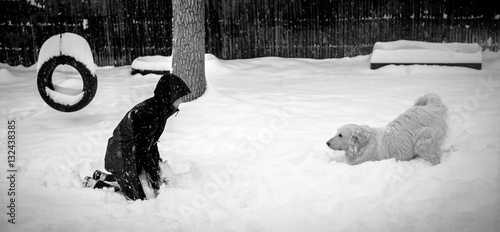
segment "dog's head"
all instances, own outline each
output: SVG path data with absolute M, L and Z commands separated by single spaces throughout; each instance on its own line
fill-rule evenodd
M 355 154 L 368 143 L 370 136 L 366 128 L 355 124 L 348 124 L 339 128 L 336 135 L 327 142 L 328 147 L 329 147 L 333 150 L 341 150 L 346 151 L 346 154 Z

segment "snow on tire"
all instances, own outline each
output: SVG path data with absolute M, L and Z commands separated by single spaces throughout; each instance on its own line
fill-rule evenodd
M 80 110 L 89 104 L 95 96 L 97 89 L 97 78 L 95 74 L 92 74 L 90 70 L 82 62 L 78 61 L 73 57 L 65 55 L 56 56 L 43 63 L 38 72 L 37 84 L 39 92 L 42 98 L 48 105 L 57 110 L 64 112 L 72 112 Z M 71 66 L 77 70 L 81 76 L 83 81 L 83 89 L 81 94 L 74 96 L 56 97 L 62 95 L 56 92 L 52 82 L 52 75 L 58 65 L 67 65 Z
M 80 110 L 89 104 L 95 95 L 97 90 L 97 85 L 96 66 L 93 60 L 92 52 L 88 43 L 84 38 L 76 34 L 70 33 L 64 33 L 53 36 L 45 41 L 40 50 L 37 67 L 38 76 L 37 81 L 38 90 L 42 98 L 48 105 L 57 110 L 64 112 L 72 112 Z M 83 81 L 83 88 L 82 92 L 76 95 L 68 95 L 56 91 L 52 82 L 52 76 L 55 69 L 60 65 L 67 65 L 71 66 L 77 70 L 81 76 Z

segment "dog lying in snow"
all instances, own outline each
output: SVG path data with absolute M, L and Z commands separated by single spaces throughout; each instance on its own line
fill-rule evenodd
M 441 156 L 442 152 L 441 148 L 447 133 L 447 108 L 437 94 L 427 94 L 417 99 L 413 107 L 407 110 L 386 126 L 382 128 L 374 128 L 364 125 L 349 124 L 339 128 L 336 135 L 326 143 L 333 150 L 341 150 L 345 151 L 347 163 L 354 165 L 369 161 L 373 161 L 393 158 L 405 161 L 410 160 L 418 156 L 434 165 L 439 164 L 441 160 Z

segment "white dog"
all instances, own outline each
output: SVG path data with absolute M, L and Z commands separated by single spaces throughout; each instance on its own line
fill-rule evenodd
M 440 163 L 442 151 L 441 148 L 447 133 L 447 108 L 442 102 L 438 95 L 434 94 L 427 94 L 417 99 L 413 107 L 407 110 L 386 126 L 382 128 L 374 128 L 363 125 L 348 124 L 339 128 L 336 135 L 326 143 L 332 150 L 341 150 L 345 151 L 346 159 L 349 164 L 354 165 L 369 161 L 373 161 L 392 158 L 405 161 L 410 160 L 418 156 L 435 165 Z

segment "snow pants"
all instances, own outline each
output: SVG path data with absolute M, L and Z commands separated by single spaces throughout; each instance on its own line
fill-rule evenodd
M 112 173 L 126 198 L 130 200 L 146 199 L 146 197 L 139 178 L 139 176 L 144 170 L 147 174 L 148 172 L 150 185 L 155 189 L 159 189 L 160 183 L 160 170 L 159 163 L 163 160 L 161 160 L 157 146 L 157 144 L 152 145 L 149 150 L 147 155 L 141 156 L 136 156 L 134 150 L 132 142 L 127 142 L 117 141 L 112 138 L 109 139 L 105 159 L 105 169 Z
M 119 186 L 121 191 L 127 199 L 132 200 L 136 200 L 140 199 L 142 200 L 146 199 L 146 197 L 143 189 L 140 182 L 139 178 L 139 174 L 136 172 L 112 172 L 112 174 L 115 178 Z
M 135 170 L 130 170 L 122 172 L 112 172 L 112 174 L 115 178 L 117 182 L 120 187 L 121 191 L 127 199 L 132 200 L 139 200 L 137 199 L 145 200 L 146 196 L 143 189 L 140 181 L 139 176 L 143 171 L 147 172 L 149 176 L 148 180 L 152 188 L 158 190 L 160 187 L 160 172 L 159 163 L 162 160 L 157 156 L 153 156 L 156 158 L 152 159 L 140 160 L 136 166 Z

